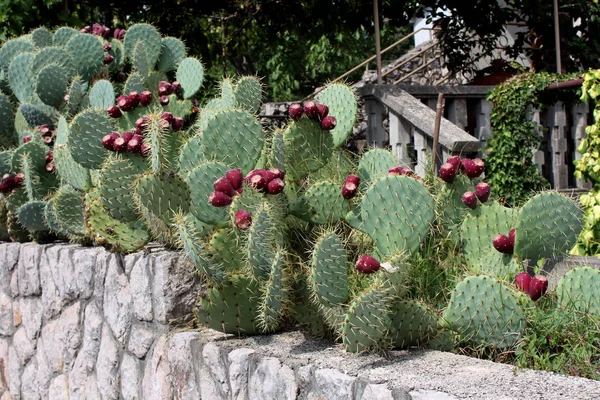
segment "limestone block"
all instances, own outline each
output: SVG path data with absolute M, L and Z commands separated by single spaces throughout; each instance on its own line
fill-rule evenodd
M 200 335 L 196 332 L 185 332 L 175 334 L 169 341 L 168 350 L 169 372 L 174 399 L 200 399 L 200 389 L 197 374 L 196 367 L 201 357 L 201 342 L 198 340 Z
M 157 339 L 154 348 L 151 353 L 147 358 L 142 385 L 142 399 L 172 399 L 172 393 L 169 376 L 169 367 L 167 355 L 167 336 L 163 335 Z
M 152 306 L 152 265 L 153 257 L 138 257 L 135 263 L 132 267 L 130 275 L 130 287 L 133 303 L 133 313 L 136 318 L 141 321 L 152 321 L 153 317 Z
M 131 311 L 132 299 L 127 278 L 121 266 L 120 255 L 113 254 L 109 263 L 104 286 L 104 298 L 103 303 L 105 319 L 112 330 L 115 337 L 122 346 L 125 343 L 131 326 Z
M 120 390 L 119 361 L 119 351 L 120 347 L 118 342 L 112 335 L 110 328 L 106 325 L 103 326 L 102 335 L 96 367 L 97 386 L 103 399 L 118 399 Z
M 24 327 L 20 327 L 13 335 L 13 344 L 23 367 L 30 360 L 35 353 L 35 338 L 33 341 L 28 338 Z
M 314 395 L 318 398 L 320 396 L 332 400 L 353 400 L 357 379 L 341 372 L 335 369 L 320 369 L 315 372 L 315 380 Z
M 128 346 L 128 350 L 136 356 L 136 357 L 141 358 L 145 357 L 148 351 L 154 342 L 155 336 L 154 332 L 150 329 L 142 325 L 134 325 L 131 330 Z
M 26 243 L 21 245 L 18 264 L 18 285 L 20 296 L 31 296 L 40 295 L 41 291 L 40 280 L 40 270 L 39 272 L 42 251 L 44 247 L 34 243 Z
M 57 376 L 52 380 L 50 384 L 48 396 L 48 400 L 70 400 L 69 389 L 69 384 L 67 376 L 63 374 Z
M 13 303 L 12 298 L 6 294 L 0 291 L 0 334 L 5 336 L 9 336 L 13 334 L 15 330 L 14 324 Z
M 19 307 L 21 312 L 22 324 L 29 339 L 32 340 L 36 339 L 41 329 L 43 312 L 42 300 L 38 297 L 19 298 Z
M 279 399 L 283 400 L 292 399 L 296 399 L 297 388 L 298 388 L 293 370 L 286 365 L 282 365 L 279 359 L 270 357 L 266 357 L 258 360 L 257 364 L 251 371 L 249 381 L 249 399 Z M 324 397 L 329 400 L 333 400 L 333 398 Z
M 232 351 L 228 354 L 229 368 L 229 381 L 231 392 L 231 398 L 234 400 L 249 400 L 248 393 L 248 384 L 249 366 L 251 358 L 254 354 L 255 350 L 248 348 L 241 348 Z
M 143 369 L 143 362 L 132 355 L 125 354 L 121 363 L 120 371 L 121 379 L 121 398 L 125 400 L 136 400 L 140 399 L 139 394 L 139 389 L 141 388 Z

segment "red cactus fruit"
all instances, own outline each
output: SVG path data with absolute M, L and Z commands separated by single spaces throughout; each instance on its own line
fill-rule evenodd
M 134 132 L 130 131 L 124 131 L 121 136 L 124 140 L 125 142 L 129 142 L 133 137 L 134 136 Z
M 342 187 L 342 195 L 345 199 L 349 199 L 354 198 L 358 191 L 358 186 L 354 183 L 349 181 L 346 181 Z
M 25 178 L 23 173 L 17 173 L 13 178 L 13 183 L 15 187 L 17 187 L 21 185 L 23 183 L 24 179 Z
M 242 186 L 243 180 L 243 176 L 241 171 L 239 168 L 235 169 L 234 169 L 227 171 L 225 176 L 230 182 L 234 189 L 237 190 L 241 188 Z
M 461 163 L 466 175 L 471 179 L 479 177 L 483 173 L 485 168 L 485 164 L 481 159 L 477 158 L 478 159 L 461 159 Z
M 352 174 L 351 174 L 349 175 L 348 175 L 345 181 L 345 183 L 353 183 L 354 185 L 359 186 L 360 182 L 360 177 L 356 175 Z
M 45 165 L 45 168 L 47 172 L 51 172 L 55 171 L 55 165 L 53 161 L 51 161 Z
M 374 273 L 379 270 L 381 266 L 380 262 L 376 259 L 368 255 L 361 255 L 358 259 L 354 267 L 359 271 L 366 274 L 370 274 Z
M 2 177 L 2 183 L 3 183 L 9 186 L 8 187 L 12 188 L 14 185 L 14 179 L 13 175 L 9 173 L 5 173 Z
M 331 116 L 327 116 L 322 119 L 320 124 L 321 128 L 322 129 L 327 131 L 332 130 L 336 127 L 337 123 L 337 121 L 335 117 Z
M 107 150 L 114 151 L 114 143 L 117 138 L 119 138 L 119 134 L 116 132 L 112 132 L 109 134 L 105 135 L 102 139 L 102 143 L 103 147 L 107 149 Z
M 119 137 L 113 141 L 113 150 L 117 152 L 122 153 L 126 151 L 128 143 L 123 137 Z
M 141 146 L 141 150 L 140 151 L 142 155 L 142 156 L 146 157 L 150 155 L 151 148 L 150 145 L 144 142 L 143 142 Z
M 514 247 L 511 243 L 509 237 L 503 234 L 499 234 L 494 237 L 494 238 L 492 243 L 495 249 L 500 252 L 504 254 L 513 254 Z
M 180 131 L 183 127 L 184 122 L 183 118 L 178 117 L 174 117 L 172 123 L 172 127 L 173 131 Z
M 164 106 L 168 105 L 170 100 L 168 96 L 164 95 L 159 97 L 159 103 Z
M 521 272 L 515 276 L 515 284 L 518 289 L 528 294 L 530 285 L 531 280 L 531 276 L 526 272 Z
M 476 195 L 477 197 L 481 203 L 485 203 L 489 198 L 491 192 L 491 188 L 490 185 L 484 182 L 481 182 L 476 185 Z
M 122 95 L 117 98 L 117 106 L 123 111 L 129 111 L 133 109 L 133 105 L 130 100 L 129 97 L 130 96 Z
M 313 101 L 307 101 L 309 102 L 305 102 L 303 107 L 304 111 L 304 112 L 310 119 L 314 119 L 314 120 L 318 119 L 319 115 L 319 112 L 317 104 Z
M 44 143 L 49 146 L 52 145 L 53 139 L 53 137 L 51 136 L 44 136 L 43 139 Z
M 477 198 L 475 193 L 471 191 L 468 191 L 463 194 L 461 198 L 464 204 L 468 207 L 474 210 L 477 206 Z
M 39 130 L 43 137 L 44 136 L 52 135 L 52 129 L 46 124 L 42 124 L 44 125 L 40 125 L 38 129 L 40 129 Z
M 288 111 L 289 116 L 294 120 L 298 120 L 303 116 L 304 112 L 302 105 L 297 103 L 289 106 Z
M 243 209 L 241 209 L 236 213 L 235 218 L 235 225 L 241 230 L 247 230 L 250 226 L 252 222 L 252 218 L 249 212 Z
M 114 56 L 110 55 L 111 54 L 106 54 L 104 57 L 104 64 L 108 64 L 107 65 L 113 62 L 114 60 Z
M 246 175 L 245 180 L 246 184 L 250 185 L 259 190 L 266 189 L 268 184 L 266 171 L 263 169 L 256 169 L 251 171 Z
M 147 106 L 151 103 L 152 99 L 152 92 L 148 91 L 142 91 L 140 94 L 140 105 L 145 107 L 146 106 Z
M 2 182 L 0 182 L 0 193 L 7 193 L 11 191 L 11 188 L 10 190 L 9 186 Z
M 329 110 L 328 106 L 323 104 L 318 104 L 317 106 L 319 113 L 319 119 L 322 120 L 326 117 L 328 116 Z
M 213 191 L 209 196 L 209 200 L 208 198 L 209 203 L 216 207 L 224 207 L 230 205 L 232 202 L 232 198 L 224 193 L 217 191 Z
M 143 130 L 147 125 L 149 121 L 150 120 L 146 117 L 141 117 L 137 119 L 135 123 L 135 127 L 140 129 Z
M 548 288 L 548 282 L 547 278 L 539 274 L 532 277 L 529 286 L 528 294 L 533 301 L 537 300 L 545 294 Z
M 103 47 L 106 52 L 108 52 L 112 50 L 112 45 L 109 43 L 105 43 Z
M 22 138 L 23 143 L 27 143 L 31 141 L 32 139 L 33 138 L 29 135 L 27 135 Z
M 179 96 L 182 92 L 182 88 L 181 84 L 177 81 L 175 81 L 171 83 L 172 94 L 173 93 Z
M 237 193 L 231 183 L 226 177 L 222 177 L 217 180 L 213 183 L 213 187 L 215 191 L 217 191 L 222 192 L 231 197 L 235 196 Z
M 453 164 L 447 163 L 445 163 L 440 166 L 439 173 L 439 177 L 445 182 L 450 184 L 451 183 L 455 180 L 456 176 L 456 168 Z
M 395 175 L 402 175 L 413 176 L 415 172 L 408 168 L 402 166 L 398 166 L 396 167 L 391 168 L 388 170 L 388 174 Z
M 279 178 L 275 178 L 268 182 L 267 189 L 268 193 L 274 195 L 281 193 L 283 190 L 285 185 L 283 180 Z
M 508 236 L 511 244 L 514 246 L 515 242 L 515 240 L 516 228 L 512 228 L 509 232 L 509 234 Z
M 446 163 L 448 163 L 454 166 L 456 170 L 456 172 L 459 172 L 462 168 L 461 160 L 459 156 L 450 156 L 446 161 Z
M 159 82 L 158 92 L 159 96 L 167 96 L 173 93 L 173 89 L 171 84 L 170 83 L 165 81 L 160 81 L 162 82 Z
M 84 28 L 80 29 L 80 32 L 83 33 L 90 33 L 92 32 L 92 28 L 89 26 L 85 26 Z
M 53 151 L 48 151 L 48 152 L 45 157 L 45 161 L 48 162 L 53 161 Z
M 139 93 L 134 91 L 135 92 L 130 92 L 128 96 L 127 95 L 128 100 L 131 104 L 132 109 L 133 108 L 138 106 L 140 102 L 140 98 Z
M 107 110 L 108 115 L 113 118 L 120 118 L 122 115 L 122 113 L 118 106 L 112 105 L 113 106 L 109 106 Z
M 266 178 L 268 183 L 274 179 L 278 178 L 283 180 L 285 176 L 285 172 L 284 171 L 277 168 L 269 168 L 266 172 L 265 178 Z
M 129 152 L 136 153 L 140 153 L 143 140 L 141 135 L 135 134 L 127 143 L 127 148 Z
M 169 124 L 172 124 L 174 119 L 174 117 L 172 113 L 170 112 L 163 112 L 161 115 L 161 119 L 168 121 Z

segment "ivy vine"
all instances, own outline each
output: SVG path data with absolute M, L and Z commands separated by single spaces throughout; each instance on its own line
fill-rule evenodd
M 488 98 L 492 103 L 491 124 L 493 133 L 493 137 L 488 141 L 486 151 L 486 181 L 491 185 L 494 192 L 499 199 L 508 205 L 517 206 L 528 200 L 532 193 L 549 187 L 548 181 L 538 172 L 538 168 L 533 162 L 532 151 L 539 148 L 542 139 L 536 130 L 540 128 L 536 123 L 529 118 L 532 109 L 542 110 L 549 105 L 559 100 L 556 96 L 564 96 L 564 92 L 557 90 L 552 93 L 543 91 L 550 83 L 572 79 L 574 75 L 526 72 L 514 77 L 497 86 L 489 93 Z

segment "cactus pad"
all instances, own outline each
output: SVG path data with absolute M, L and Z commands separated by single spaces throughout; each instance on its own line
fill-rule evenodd
M 95 75 L 99 73 L 104 61 L 104 50 L 101 42 L 95 37 L 89 34 L 79 33 L 81 34 L 74 35 L 68 42 L 66 46 L 67 51 L 69 54 L 74 68 L 78 75 L 85 81 L 90 81 Z
M 211 205 L 208 200 L 210 193 L 214 190 L 212 185 L 218 179 L 224 176 L 230 168 L 222 163 L 216 162 L 207 162 L 193 169 L 185 178 L 190 190 L 191 200 L 190 212 L 197 218 L 203 222 L 220 226 L 226 225 L 228 218 L 228 212 L 226 207 L 218 208 Z
M 390 151 L 383 149 L 371 149 L 363 155 L 358 164 L 358 173 L 361 179 L 361 187 L 366 188 L 371 183 L 382 177 L 388 175 L 388 170 L 393 167 L 397 166 L 398 162 L 396 158 Z
M 317 95 L 316 99 L 319 103 L 327 105 L 329 109 L 329 115 L 334 116 L 337 120 L 337 126 L 330 132 L 333 138 L 334 147 L 339 147 L 346 142 L 353 133 L 353 127 L 356 122 L 358 113 L 358 108 L 356 96 L 351 87 L 339 83 L 329 85 L 321 92 Z
M 347 351 L 358 353 L 367 350 L 380 349 L 387 349 L 391 346 L 389 334 L 391 320 L 390 318 L 391 314 L 390 305 L 393 300 L 388 290 L 379 286 L 374 286 L 353 300 L 344 319 L 342 327 L 342 338 L 344 346 Z
M 582 212 L 574 201 L 557 192 L 544 192 L 535 196 L 525 203 L 519 212 L 518 223 L 516 227 L 515 244 L 515 254 L 521 258 L 534 260 L 559 256 L 568 252 L 574 245 L 581 230 L 582 218 Z
M 193 97 L 199 90 L 202 84 L 204 76 L 204 69 L 200 61 L 194 58 L 189 57 L 182 60 L 179 64 L 177 69 L 176 78 L 181 85 L 183 93 L 183 97 L 186 99 Z
M 32 231 L 47 230 L 48 228 L 45 219 L 45 212 L 46 202 L 42 201 L 30 201 L 18 208 L 18 218 L 21 225 L 27 229 Z
M 233 276 L 228 283 L 222 286 L 209 289 L 200 299 L 200 308 L 198 312 L 197 317 L 200 323 L 210 328 L 226 333 L 241 335 L 249 335 L 259 333 L 257 317 L 258 309 L 255 299 L 259 294 L 259 290 L 255 282 L 243 276 Z
M 175 213 L 187 213 L 190 206 L 190 193 L 186 183 L 176 174 L 172 173 L 168 173 L 163 176 L 147 173 L 138 178 L 135 182 L 135 197 L 142 210 L 149 212 L 167 224 L 171 223 Z
M 588 267 L 578 267 L 567 272 L 560 280 L 556 288 L 557 300 L 558 304 L 564 307 L 567 312 L 574 309 L 582 312 L 591 314 L 596 316 L 600 316 L 600 295 L 598 291 L 600 283 L 600 271 L 594 268 Z
M 317 224 L 334 223 L 345 217 L 348 212 L 348 204 L 342 196 L 340 186 L 328 181 L 323 181 L 310 186 L 306 191 L 304 195 L 298 199 L 295 203 L 290 206 L 292 212 L 299 217 Z
M 35 90 L 35 84 L 36 80 L 32 69 L 32 65 L 34 57 L 34 53 L 22 53 L 17 56 L 12 61 L 8 70 L 8 82 L 13 93 L 21 103 L 26 103 L 31 101 Z
M 97 109 L 106 110 L 110 106 L 115 104 L 115 94 L 113 86 L 110 81 L 104 80 L 98 80 L 92 87 L 90 91 L 89 96 L 90 106 Z
M 381 257 L 405 251 L 411 253 L 417 250 L 421 242 L 430 230 L 430 226 L 435 216 L 434 209 L 434 202 L 426 187 L 414 179 L 406 176 L 397 176 L 391 175 L 380 179 L 373 184 L 362 199 L 361 206 L 361 219 L 363 223 L 361 229 L 368 234 L 374 241 Z
M 318 123 L 307 118 L 303 118 L 290 124 L 286 129 L 284 133 L 284 146 L 286 166 L 285 170 L 296 179 L 300 179 L 324 166 L 329 160 L 332 155 L 334 145 L 331 135 L 321 129 Z
M 86 234 L 84 215 L 84 206 L 82 193 L 65 186 L 62 186 L 53 198 L 51 207 L 52 213 L 55 217 L 60 229 L 70 235 L 81 236 Z
M 311 257 L 310 282 L 310 286 L 316 302 L 326 307 L 333 307 L 344 303 L 347 299 L 349 294 L 348 277 L 348 256 L 340 237 L 333 232 L 327 232 L 318 239 Z
M 161 42 L 161 50 L 159 59 L 156 67 L 159 71 L 166 72 L 174 71 L 185 57 L 186 51 L 184 43 L 179 39 L 171 37 L 164 37 Z
M 111 156 L 107 160 L 103 165 L 99 178 L 99 187 L 102 198 L 102 203 L 105 208 L 112 217 L 124 221 L 134 221 L 139 219 L 139 213 L 135 205 L 133 194 L 134 190 L 134 183 L 138 176 L 144 172 L 145 168 L 143 162 L 134 162 L 123 157 Z
M 101 140 L 105 135 L 115 130 L 114 124 L 104 111 L 89 109 L 77 115 L 72 121 L 70 126 L 69 145 L 73 159 L 84 167 L 88 168 L 97 169 L 101 167 L 103 162 L 110 153 L 103 147 Z
M 143 42 L 146 49 L 146 55 L 150 68 L 154 68 L 159 58 L 161 51 L 162 39 L 160 33 L 152 26 L 148 24 L 136 24 L 127 29 L 123 43 L 126 54 L 129 59 L 133 59 L 135 47 L 138 42 Z
M 210 239 L 209 246 L 209 252 L 212 256 L 214 262 L 221 265 L 224 270 L 231 271 L 241 270 L 244 266 L 244 253 L 242 248 L 239 244 L 235 233 L 232 228 L 223 228 L 215 231 Z
M 285 276 L 285 254 L 281 249 L 275 252 L 271 267 L 271 271 L 263 289 L 259 301 L 258 320 L 261 331 L 266 332 L 272 332 L 278 329 L 281 320 L 287 298 L 287 286 Z
M 438 332 L 439 319 L 436 313 L 428 308 L 425 304 L 414 300 L 403 300 L 395 303 L 392 308 L 391 323 L 391 335 L 395 348 L 407 348 L 411 346 L 419 345 L 423 344 L 433 337 Z
M 236 106 L 245 110 L 255 115 L 260 109 L 262 94 L 262 86 L 258 77 L 246 76 L 239 79 L 236 84 L 234 90 L 234 95 L 236 102 Z
M 37 80 L 35 90 L 38 96 L 45 104 L 58 108 L 64 103 L 64 97 L 67 92 L 70 81 L 68 76 L 61 66 L 51 64 L 46 66 L 39 71 L 36 80 Z
M 274 239 L 275 241 L 275 227 L 276 221 L 274 221 L 270 212 L 270 207 L 266 204 L 264 204 L 253 213 L 253 219 L 252 224 L 248 230 L 247 243 L 247 259 L 248 265 L 254 279 L 259 280 L 264 280 L 268 278 L 271 273 L 271 263 L 275 254 Z
M 459 333 L 464 340 L 492 347 L 505 348 L 515 344 L 524 331 L 526 322 L 523 310 L 520 305 L 523 298 L 522 294 L 515 291 L 496 279 L 483 275 L 467 277 L 459 283 L 451 294 L 451 298 L 443 316 L 445 325 Z
M 53 39 L 53 44 L 56 46 L 66 46 L 71 37 L 79 33 L 76 29 L 69 27 L 61 27 L 54 32 Z

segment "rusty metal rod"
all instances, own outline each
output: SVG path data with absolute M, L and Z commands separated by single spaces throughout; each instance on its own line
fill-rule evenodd
M 561 82 L 556 82 L 549 85 L 544 89 L 546 90 L 561 90 L 565 89 L 576 88 L 581 86 L 583 82 L 583 79 L 574 79 L 570 80 Z

